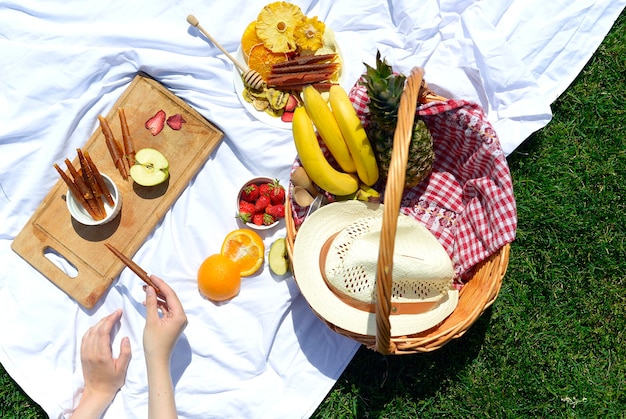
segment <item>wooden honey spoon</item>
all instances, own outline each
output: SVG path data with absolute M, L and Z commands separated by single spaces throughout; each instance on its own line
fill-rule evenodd
M 261 90 L 264 85 L 264 81 L 261 75 L 257 71 L 249 69 L 247 66 L 242 64 L 219 44 L 200 24 L 197 18 L 193 15 L 188 15 L 187 22 L 191 25 L 195 27 L 226 55 L 241 72 L 243 81 L 246 86 L 255 90 Z

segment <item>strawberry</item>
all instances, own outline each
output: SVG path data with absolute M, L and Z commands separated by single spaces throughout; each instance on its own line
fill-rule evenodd
M 270 215 L 275 219 L 279 219 L 284 218 L 285 214 L 285 209 L 283 204 L 277 204 L 273 205 L 271 204 L 266 207 L 265 212 Z
M 239 207 L 239 212 L 242 213 L 249 213 L 251 214 L 255 212 L 255 206 L 252 202 L 248 202 L 244 200 L 240 200 Z
M 256 213 L 252 215 L 252 220 L 253 224 L 261 226 L 262 225 L 264 225 L 264 213 Z
M 271 204 L 271 200 L 269 196 L 267 195 L 261 195 L 259 197 L 255 203 L 255 212 L 264 212 L 266 207 L 270 204 Z
M 275 220 L 271 215 L 266 213 L 267 214 L 263 214 L 263 225 L 270 225 L 274 224 Z
M 275 179 L 270 185 L 270 196 L 272 204 L 283 204 L 285 201 L 285 191 L 284 187 L 280 184 L 278 179 Z
M 163 110 L 159 110 L 155 115 L 146 121 L 145 126 L 150 131 L 153 136 L 155 136 L 160 133 L 164 126 L 166 114 Z
M 260 225 L 258 226 L 265 225 L 270 225 L 274 223 L 275 222 L 274 218 L 270 215 L 265 213 L 254 213 L 252 217 L 252 222 L 256 225 Z
M 284 109 L 284 111 L 289 113 L 293 113 L 298 105 L 298 101 L 296 97 L 294 95 L 290 95 Z
M 176 114 L 169 117 L 166 122 L 168 126 L 174 130 L 180 130 L 182 126 L 183 123 L 186 123 L 186 121 L 182 116 L 181 114 Z
M 270 183 L 264 183 L 259 185 L 259 195 L 265 195 L 269 196 L 270 192 Z
M 243 200 L 240 200 L 239 207 L 239 211 L 236 216 L 236 217 L 240 218 L 244 223 L 250 222 L 255 211 L 254 204 Z
M 292 112 L 284 111 L 282 115 L 281 114 L 281 119 L 282 121 L 287 123 L 292 122 L 294 114 L 294 112 Z
M 258 186 L 254 184 L 250 184 L 244 188 L 241 194 L 241 198 L 246 201 L 252 203 L 253 203 L 258 199 L 259 195 L 259 191 Z
M 241 212 L 236 215 L 236 218 L 239 218 L 245 223 L 251 222 L 253 218 L 253 215 L 250 213 L 245 213 Z

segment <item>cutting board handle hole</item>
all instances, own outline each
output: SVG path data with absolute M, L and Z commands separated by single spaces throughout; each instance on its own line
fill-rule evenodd
M 62 255 L 52 248 L 48 246 L 45 247 L 43 252 L 45 257 L 53 264 L 59 269 L 71 278 L 76 278 L 78 275 L 78 269 Z

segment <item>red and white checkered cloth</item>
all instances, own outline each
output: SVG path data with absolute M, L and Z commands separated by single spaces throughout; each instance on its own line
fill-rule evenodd
M 473 267 L 490 256 L 503 246 L 516 238 L 517 214 L 510 171 L 496 134 L 480 106 L 475 103 L 463 100 L 448 100 L 444 102 L 433 102 L 420 106 L 416 114 L 423 119 L 431 132 L 436 156 L 431 175 L 415 187 L 405 190 L 401 205 L 401 212 L 413 217 L 422 223 L 435 235 L 451 257 L 456 271 L 455 284 L 460 289 Z M 357 82 L 349 94 L 358 115 L 364 123 L 369 101 L 365 88 Z M 292 215 L 297 227 L 303 222 L 308 208 L 299 207 L 292 199 Z M 299 166 L 300 162 L 297 158 L 292 168 Z M 331 161 L 331 156 L 325 151 Z

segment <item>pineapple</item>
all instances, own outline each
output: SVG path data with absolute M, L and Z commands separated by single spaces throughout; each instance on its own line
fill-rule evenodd
M 269 4 L 264 7 L 259 14 L 256 21 L 256 34 L 262 41 L 265 47 L 275 53 L 286 53 L 295 51 L 297 47 L 294 32 L 296 27 L 305 17 L 300 8 L 296 5 L 282 1 L 278 1 Z
M 378 164 L 381 179 L 386 179 L 390 167 L 394 133 L 398 117 L 397 112 L 407 76 L 400 74 L 394 74 L 392 67 L 387 64 L 386 60 L 382 59 L 378 50 L 376 58 L 376 69 L 366 64 L 366 71 L 362 83 L 366 88 L 370 100 L 366 128 L 367 135 L 372 145 Z M 409 188 L 418 184 L 431 173 L 434 157 L 432 136 L 422 119 L 415 119 L 413 134 L 409 149 L 406 176 L 405 187 Z
M 294 36 L 298 47 L 305 51 L 315 52 L 316 51 L 324 46 L 324 42 L 325 24 L 317 19 L 317 17 L 309 18 L 305 16 L 296 26 L 294 32 Z

